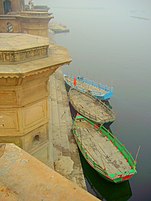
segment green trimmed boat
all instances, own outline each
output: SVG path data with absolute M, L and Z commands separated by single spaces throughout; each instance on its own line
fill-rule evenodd
M 136 172 L 136 163 L 132 156 L 121 142 L 115 137 L 103 126 L 99 126 L 86 118 L 80 115 L 77 115 L 73 124 L 72 132 L 73 132 L 75 139 L 80 150 L 84 157 L 91 166 L 102 176 L 106 179 L 110 181 L 115 183 L 119 183 L 130 179 Z
M 112 123 L 115 119 L 115 113 L 103 102 L 102 101 L 95 98 L 90 94 L 88 93 L 81 92 L 73 88 L 71 88 L 68 94 L 70 102 L 74 109 L 83 116 L 89 119 L 94 122 L 99 123 L 97 124 L 102 124 L 110 122 Z
M 80 153 L 80 158 L 83 170 L 84 176 L 88 185 L 88 191 L 94 195 L 98 198 L 105 201 L 128 201 L 132 195 L 132 193 L 130 183 L 131 182 L 127 181 L 121 183 L 117 183 L 109 182 L 97 173 L 88 163 L 83 156 L 81 152 Z

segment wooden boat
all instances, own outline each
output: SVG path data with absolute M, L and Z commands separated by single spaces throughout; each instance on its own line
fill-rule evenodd
M 91 95 L 90 94 L 81 92 L 73 88 L 71 88 L 68 94 L 69 94 L 69 99 L 71 104 L 77 112 L 94 122 L 101 124 L 103 124 L 109 122 L 113 122 L 115 119 L 115 115 L 113 111 L 104 103 L 102 101 L 95 98 Z
M 84 176 L 89 187 L 88 190 L 91 193 L 95 192 L 94 193 L 97 197 L 98 198 L 102 200 L 113 201 L 128 201 L 132 195 L 131 187 L 129 182 L 128 180 L 124 182 L 116 184 L 112 182 L 109 182 L 98 174 L 97 171 L 96 171 L 91 167 L 83 156 L 81 152 L 79 153 L 80 157 L 80 160 L 82 165 Z
M 78 77 L 75 78 L 75 77 L 64 75 L 64 78 L 67 88 L 71 88 L 69 87 L 75 88 L 80 91 L 83 92 L 87 92 L 94 96 L 96 98 L 102 100 L 107 100 L 111 98 L 113 94 L 113 88 L 107 86 L 102 84 L 99 84 L 91 80 L 86 79 L 83 77 L 78 76 Z
M 120 141 L 111 134 L 105 127 L 101 126 L 100 127 L 94 123 L 80 115 L 77 115 L 74 122 L 72 130 L 76 141 L 80 150 L 84 157 L 91 166 L 102 176 L 106 179 L 112 182 L 117 183 L 125 181 L 130 179 L 136 172 L 136 163 L 133 158 L 132 156 L 127 150 L 124 145 L 122 145 Z

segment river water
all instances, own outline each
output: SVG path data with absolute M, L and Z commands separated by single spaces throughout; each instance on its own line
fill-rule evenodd
M 151 195 L 151 131 L 150 127 L 151 121 L 151 58 L 151 9 L 151 1 L 147 0 L 84 0 L 43 0 L 42 3 L 48 5 L 54 16 L 54 21 L 65 25 L 70 29 L 70 33 L 57 34 L 53 37 L 56 42 L 68 49 L 73 60 L 70 66 L 63 67 L 63 72 L 73 75 L 81 75 L 110 86 L 114 87 L 114 95 L 110 102 L 116 114 L 116 120 L 111 127 L 112 131 L 125 145 L 132 154 L 135 159 L 138 147 L 141 146 L 137 161 L 137 169 L 138 173 L 127 183 L 118 185 L 104 182 L 100 177 L 91 171 L 87 171 L 88 167 L 84 169 L 89 185 L 89 190 L 92 188 L 95 195 L 108 201 L 111 200 L 122 201 L 126 200 L 135 201 L 151 201 Z M 41 0 L 35 0 L 35 4 L 41 4 Z M 92 180 L 92 173 L 94 175 Z

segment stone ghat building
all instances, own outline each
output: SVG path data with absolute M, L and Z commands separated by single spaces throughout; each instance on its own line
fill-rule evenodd
M 35 156 L 46 164 L 49 163 L 49 155 L 48 146 L 49 142 L 48 135 L 49 109 L 48 99 L 49 93 L 49 89 L 48 84 L 49 76 L 55 72 L 60 67 L 71 62 L 71 59 L 66 49 L 62 47 L 53 44 L 49 45 L 48 39 L 44 37 L 36 36 L 25 34 L 14 33 L 10 34 L 4 33 L 0 35 L 0 143 L 14 143 L 29 153 Z
M 48 24 L 49 20 L 53 18 L 52 14 L 47 12 L 49 8 L 42 6 L 44 7 L 32 6 L 34 7 L 30 8 L 27 6 L 25 6 L 24 0 L 0 0 L 0 33 L 25 33 L 47 37 L 48 37 Z

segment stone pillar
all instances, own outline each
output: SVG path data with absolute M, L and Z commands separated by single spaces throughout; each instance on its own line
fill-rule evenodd
M 27 151 L 31 154 L 36 155 L 45 163 L 49 160 L 48 150 L 48 145 L 49 141 L 48 136 L 48 122 L 49 118 L 48 113 L 48 95 L 49 93 L 47 87 L 47 83 L 51 72 L 48 68 L 47 70 L 39 70 L 34 73 L 29 73 L 28 75 L 22 74 L 18 76 L 17 75 L 13 76 L 4 77 L 0 76 L 0 98 L 1 96 L 0 105 L 0 136 L 1 134 L 0 141 L 3 142 L 12 142 Z
M 3 0 L 0 0 L 0 15 L 4 14 L 3 7 Z
M 47 12 L 34 11 L 34 10 L 32 11 L 24 11 L 20 13 L 20 18 L 19 16 L 21 27 L 21 32 L 23 33 L 27 33 L 33 35 L 37 35 L 45 37 L 48 37 L 48 25 L 49 21 L 54 17 L 50 14 L 49 15 L 47 10 Z
M 8 0 L 10 1 L 11 9 L 10 11 L 19 13 L 20 12 L 24 10 L 24 0 Z M 4 1 L 9 1 L 7 0 L 0 0 L 0 14 L 4 14 Z
M 15 12 L 19 12 L 23 10 L 24 5 L 24 1 L 20 0 L 11 0 L 12 11 Z
M 45 163 L 49 163 L 48 143 L 49 145 L 48 130 L 49 117 L 48 112 L 48 101 L 49 91 L 47 83 L 48 83 L 49 77 L 54 71 L 62 65 L 70 62 L 71 60 L 66 51 L 56 46 L 49 49 L 49 42 L 47 38 L 22 34 L 1 34 L 0 43 L 0 114 L 0 142 L 5 143 L 13 142 L 14 143 L 29 153 L 35 156 Z

